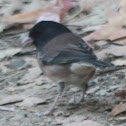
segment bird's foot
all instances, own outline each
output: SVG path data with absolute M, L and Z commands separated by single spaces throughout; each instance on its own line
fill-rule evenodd
M 82 104 L 80 103 L 84 102 L 84 98 L 78 99 L 77 100 L 74 96 L 73 101 L 74 99 L 74 104 Z
M 53 115 L 53 111 L 51 110 L 47 111 L 46 111 L 39 114 L 37 115 L 41 117 L 42 116 L 49 116 Z
M 78 99 L 77 100 L 74 96 L 70 101 L 70 102 L 68 103 L 77 105 L 82 103 L 83 101 L 84 103 L 84 98 Z

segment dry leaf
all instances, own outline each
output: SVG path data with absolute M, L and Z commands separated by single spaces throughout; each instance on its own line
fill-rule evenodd
M 12 23 L 34 23 L 38 17 L 42 14 L 43 11 L 47 11 L 45 10 L 49 8 L 43 8 L 45 9 L 38 10 L 27 12 L 26 12 L 19 14 L 14 15 L 4 20 L 7 22 Z
M 47 102 L 46 101 L 39 98 L 33 97 L 27 97 L 23 102 L 15 104 L 18 106 L 29 107 L 30 107 L 40 104 Z
M 108 47 L 108 48 L 103 50 L 99 52 L 96 52 L 96 56 L 97 54 L 98 58 L 103 59 L 109 54 L 113 55 L 114 56 L 120 57 L 121 56 L 126 56 L 126 52 L 125 54 L 126 50 L 126 46 L 112 46 Z M 116 50 L 116 51 L 115 52 L 115 50 Z
M 9 48 L 11 49 L 3 50 L 0 52 L 0 60 L 1 60 L 6 57 L 11 57 L 15 55 L 16 54 L 21 51 L 21 48 Z
M 119 14 L 118 12 L 117 15 L 113 14 L 114 15 L 110 17 L 112 18 L 109 17 L 108 21 L 109 20 L 107 24 L 103 25 L 103 27 L 99 30 L 94 32 L 88 36 L 83 38 L 88 41 L 95 40 L 114 40 L 122 37 L 126 37 L 125 36 L 126 31 L 124 30 L 122 30 L 122 26 L 125 24 L 126 20 L 125 11 L 124 11 L 126 8 L 126 2 L 125 2 L 125 7 L 124 5 L 122 6 L 121 7 Z M 110 14 L 112 14 L 111 12 Z
M 28 0 L 29 4 L 25 4 L 20 8 L 22 8 L 21 12 L 25 12 L 37 10 L 42 9 L 42 7 L 46 7 L 48 3 L 48 2 L 48 1 L 42 0 Z M 52 3 L 53 2 L 54 4 L 54 0 L 50 1 L 49 2 L 49 3 Z
M 115 116 L 123 112 L 126 112 L 126 103 L 122 104 L 120 104 L 116 106 L 115 107 L 112 111 L 113 112 L 111 112 L 113 116 Z
M 82 10 L 88 12 L 90 12 L 93 8 L 96 0 L 81 0 L 79 1 L 79 5 L 81 9 Z
M 92 33 L 88 36 L 83 38 L 88 41 L 95 40 L 106 40 L 113 39 L 114 40 L 115 33 L 118 32 L 119 37 L 117 36 L 116 35 L 116 39 L 119 38 L 120 38 L 120 33 L 119 33 L 121 29 L 125 22 L 126 18 L 126 16 L 122 15 L 119 16 L 114 18 L 113 19 L 112 21 L 107 24 L 103 25 L 103 27 L 99 30 Z
M 109 41 L 110 39 L 111 41 L 115 40 L 126 37 L 126 30 L 124 29 L 122 29 L 118 31 L 112 34 L 113 35 L 109 37 Z
M 122 90 L 117 92 L 116 91 L 115 95 L 120 97 L 124 99 L 126 99 L 126 90 Z
M 89 120 L 85 120 L 81 122 L 75 122 L 64 125 L 67 126 L 78 126 L 76 125 L 81 126 L 104 126 L 100 124 L 99 124 L 95 121 Z
M 54 4 L 56 5 L 51 6 L 47 11 L 43 12 L 39 18 L 38 17 L 37 22 L 39 22 L 45 20 L 53 21 L 57 22 L 61 22 L 63 19 L 65 15 L 68 10 L 74 7 L 71 1 L 72 0 L 56 0 L 58 1 Z
M 30 84 L 16 87 L 8 87 L 4 89 L 8 92 L 12 92 L 24 89 L 27 89 L 32 87 L 35 86 L 35 83 L 30 83 Z M 18 83 L 19 83 L 19 82 L 18 81 Z M 23 84 L 24 84 L 24 83 L 23 82 Z
M 7 2 L 8 4 L 4 7 L 0 8 L 0 15 L 2 15 L 4 16 L 1 16 L 0 25 L 0 32 L 1 32 L 6 28 L 10 26 L 12 24 L 8 24 L 5 20 L 7 18 L 13 14 L 14 14 L 14 12 L 18 10 L 19 12 L 21 5 L 22 7 L 22 2 L 20 1 L 10 1 L 12 2 Z
M 120 5 L 120 14 L 123 14 L 121 13 L 125 14 L 126 10 L 126 0 L 121 0 Z
M 117 59 L 114 61 L 113 62 L 114 65 L 121 65 L 119 66 L 124 65 L 126 64 L 126 59 L 122 59 L 124 58 L 120 59 L 121 58 L 118 59 Z
M 121 39 L 117 39 L 113 41 L 120 45 L 125 46 L 126 44 L 126 38 L 119 38 Z
M 38 10 L 26 12 L 19 14 L 14 15 L 6 19 L 5 21 L 9 23 L 35 23 L 37 19 L 37 22 L 39 22 L 43 20 L 49 20 L 58 22 L 62 21 L 65 15 L 68 10 L 74 7 L 71 1 L 72 0 L 57 0 L 57 2 L 53 5 L 51 5 L 49 6 Z M 25 28 L 26 26 L 28 24 L 25 24 Z
M 28 69 L 28 73 L 27 73 L 23 76 L 21 80 L 18 81 L 18 83 L 23 84 L 21 85 L 26 84 L 35 82 L 35 80 L 39 78 L 39 76 L 41 73 L 41 71 L 39 67 L 33 67 Z M 26 85 L 23 87 L 21 88 L 28 88 L 32 86 L 34 86 L 34 84 L 29 84 L 31 85 Z M 36 64 L 36 66 L 37 66 L 37 65 Z
M 120 117 L 116 118 L 116 120 L 121 121 L 125 121 L 126 119 L 125 115 L 124 117 Z
M 22 6 L 22 2 L 20 1 L 10 1 L 12 2 L 8 2 L 10 3 L 4 7 L 3 8 L 2 10 L 1 8 L 0 15 L 3 14 L 3 18 L 10 16 L 15 12 L 13 11 L 20 10 L 18 9 Z
M 32 22 L 33 22 L 31 19 L 37 17 L 35 16 L 39 16 L 38 13 L 39 15 L 39 10 L 41 11 L 44 2 L 43 2 L 39 0 L 31 0 L 33 1 L 28 1 L 32 3 L 24 5 L 22 0 L 21 3 L 18 1 L 16 6 L 15 3 L 16 5 L 15 1 L 11 3 L 14 7 L 13 6 L 13 11 L 15 11 L 17 7 L 20 11 L 21 12 L 23 13 L 19 14 L 11 15 L 13 14 L 12 10 L 11 10 L 7 8 L 11 8 L 7 6 L 5 9 L 7 12 L 6 11 L 5 15 L 11 12 L 11 14 L 7 16 L 4 16 L 3 19 L 4 22 L 16 23 L 20 23 L 27 22 L 25 23 L 29 22 L 29 19 L 31 23 Z M 34 20 L 36 20 L 35 18 Z M 46 7 L 45 8 L 46 10 Z
M 16 24 L 16 23 L 21 24 L 23 24 L 23 28 L 28 29 L 29 29 L 35 24 L 33 23 L 39 22 L 43 20 L 49 20 L 58 22 L 62 21 L 64 17 L 68 10 L 72 8 L 73 7 L 74 7 L 71 1 L 72 0 L 57 0 L 56 4 L 50 5 L 41 9 L 30 11 L 25 12 L 18 14 L 12 16 L 3 20 L 1 24 L 0 31 L 2 31 L 6 28 L 7 29 L 12 26 Z M 35 0 L 34 2 L 36 2 Z
M 113 17 L 117 17 L 119 14 L 111 9 L 111 6 L 107 5 L 106 4 L 107 8 L 106 6 L 105 11 L 109 21 L 113 20 L 112 16 Z M 109 2 L 109 4 L 110 4 L 110 3 Z
M 14 112 L 15 110 L 15 108 L 11 108 L 0 106 L 0 110 L 3 111 L 10 111 Z

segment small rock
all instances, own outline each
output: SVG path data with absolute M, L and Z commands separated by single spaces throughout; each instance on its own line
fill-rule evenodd
M 114 118 L 109 118 L 108 121 L 112 121 L 113 119 Z
M 12 117 L 11 121 L 15 121 L 13 122 L 21 120 L 25 117 L 21 114 L 17 114 L 13 117 Z
M 64 116 L 65 117 L 69 117 L 70 116 L 70 112 L 66 112 Z
M 101 96 L 105 96 L 107 93 L 107 91 L 105 90 L 100 90 L 100 91 L 96 93 L 96 95 Z
M 115 119 L 118 120 L 122 121 L 126 120 L 126 117 L 119 117 Z
M 57 111 L 59 112 L 55 112 L 54 115 L 57 116 L 64 116 L 64 112 L 62 111 Z
M 121 86 L 115 85 L 117 86 L 109 86 L 109 90 L 108 88 L 107 92 L 112 91 L 113 91 L 119 88 Z
M 24 114 L 24 117 L 28 117 L 28 114 Z
M 13 87 L 9 87 L 4 89 L 8 92 L 14 92 L 15 90 L 15 88 Z
M 102 46 L 106 45 L 107 43 L 107 41 L 101 40 L 103 41 L 98 41 L 96 44 L 96 45 L 101 47 Z
M 41 77 L 37 79 L 36 80 L 35 82 L 37 86 L 41 86 L 45 84 L 49 84 L 48 83 L 45 79 L 44 81 Z
M 54 86 L 51 84 L 45 84 L 47 85 L 43 85 L 42 88 L 45 89 L 50 89 Z
M 95 92 L 99 89 L 99 86 L 89 89 L 86 93 L 88 94 L 91 94 Z
M 76 87 L 71 87 L 73 88 L 70 88 L 68 92 L 71 93 L 80 91 L 80 88 Z
M 0 121 L 2 123 L 6 123 L 8 119 L 6 118 L 1 118 Z
M 20 69 L 24 67 L 25 62 L 26 61 L 21 58 L 16 58 L 18 59 L 15 59 L 9 62 L 9 64 L 6 64 L 7 67 L 11 69 Z
M 41 126 L 47 126 L 43 121 L 40 125 Z M 38 122 L 38 126 L 39 126 L 39 124 Z
M 104 111 L 103 113 L 104 115 L 108 115 L 109 112 L 108 111 Z
M 22 126 L 35 126 L 33 125 L 29 122 L 23 122 L 19 125 Z

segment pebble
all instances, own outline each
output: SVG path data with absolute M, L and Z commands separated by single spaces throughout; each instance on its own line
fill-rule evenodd
M 15 70 L 23 68 L 25 64 L 25 60 L 24 60 L 21 58 L 16 58 L 18 59 L 13 59 L 13 60 L 8 63 L 10 64 L 6 64 L 7 67 L 11 69 L 17 69 Z
M 107 93 L 107 91 L 105 90 L 100 90 L 100 91 L 96 93 L 96 95 L 101 96 L 105 96 Z

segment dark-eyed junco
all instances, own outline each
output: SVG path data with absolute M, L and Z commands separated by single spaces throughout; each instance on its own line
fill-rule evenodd
M 92 48 L 79 37 L 71 32 L 70 30 L 63 25 L 52 21 L 42 21 L 38 23 L 30 30 L 29 36 L 23 41 L 23 44 L 34 43 L 32 44 L 36 46 L 37 52 L 37 56 L 40 67 L 45 75 L 54 82 L 58 84 L 58 94 L 54 103 L 51 108 L 46 114 L 51 114 L 53 111 L 56 103 L 59 97 L 63 91 L 65 86 L 65 85 L 69 85 L 71 84 L 77 86 L 78 86 L 83 90 L 83 94 L 81 99 L 80 102 L 83 101 L 87 88 L 87 84 L 92 77 L 94 76 L 96 68 L 97 67 L 101 68 L 113 66 L 113 64 L 102 61 L 97 59 L 96 55 L 94 53 Z

